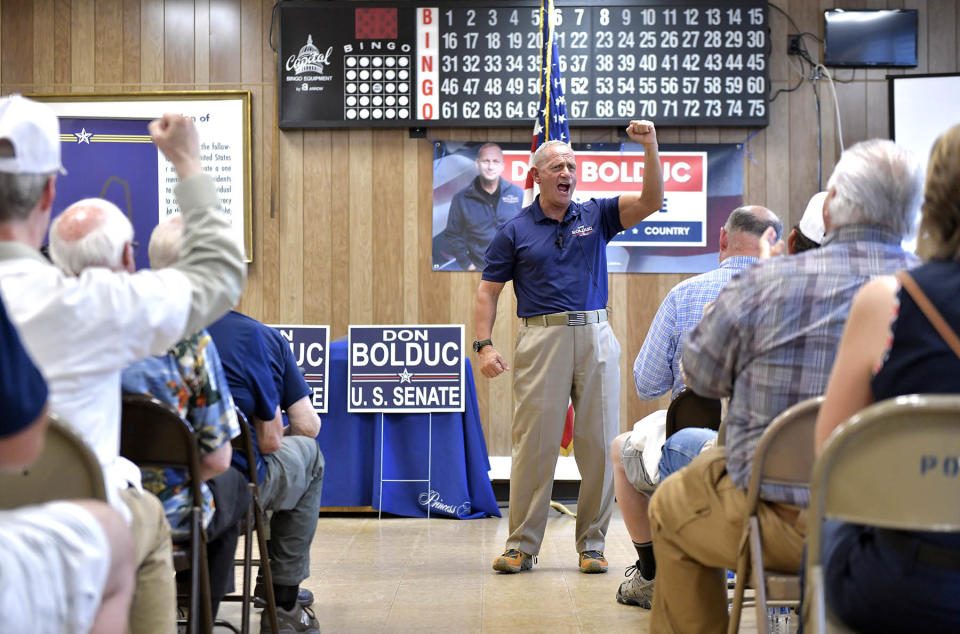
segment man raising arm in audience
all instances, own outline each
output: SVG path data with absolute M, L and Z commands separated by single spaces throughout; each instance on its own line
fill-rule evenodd
M 142 490 L 138 468 L 118 455 L 120 423 L 120 374 L 131 362 L 152 354 L 162 354 L 180 339 L 203 328 L 238 301 L 244 282 L 243 254 L 219 208 L 212 180 L 201 172 L 198 135 L 192 121 L 180 115 L 166 115 L 148 126 L 156 145 L 172 163 L 181 181 L 174 190 L 185 219 L 185 234 L 179 262 L 168 269 L 127 274 L 95 266 L 72 278 L 49 264 L 38 251 L 49 224 L 60 163 L 59 123 L 49 107 L 16 95 L 0 99 L 0 293 L 27 349 L 49 383 L 51 409 L 77 428 L 95 452 L 103 467 L 111 504 L 132 522 L 136 553 L 137 587 L 131 610 L 132 632 L 166 633 L 175 630 L 175 603 L 169 527 L 158 499 Z M 132 255 L 132 245 L 126 242 L 121 253 L 114 253 L 108 266 Z M 72 240 L 71 225 L 64 225 L 62 239 Z
M 203 329 L 177 342 L 165 355 L 153 356 L 136 361 L 122 372 L 122 388 L 125 393 L 148 394 L 173 406 L 193 430 L 197 445 L 203 497 L 203 525 L 206 531 L 213 614 L 215 618 L 221 597 L 232 588 L 234 558 L 239 534 L 238 523 L 245 513 L 250 499 L 246 480 L 241 473 L 230 468 L 232 451 L 230 440 L 240 434 L 237 417 L 216 349 L 209 334 Z M 56 265 L 69 274 L 78 275 L 87 268 L 100 266 L 116 271 L 136 272 L 131 250 L 124 248 L 133 240 L 133 226 L 117 207 L 104 199 L 87 199 L 73 204 L 53 221 L 51 232 L 50 256 Z M 187 474 L 182 469 L 142 469 L 143 486 L 162 501 L 175 543 L 189 540 L 192 501 Z M 157 225 L 152 234 L 149 247 L 151 269 L 158 270 L 178 260 L 183 227 L 182 216 L 176 215 Z M 73 240 L 63 240 L 62 233 L 70 234 Z M 115 254 L 120 254 L 120 262 L 112 264 Z
M 830 179 L 824 217 L 827 235 L 822 247 L 797 255 L 761 261 L 726 284 L 713 306 L 683 342 L 682 363 L 685 383 L 697 393 L 710 398 L 731 397 L 725 420 L 726 446 L 710 448 L 661 484 L 650 501 L 650 521 L 658 568 L 651 623 L 651 631 L 692 633 L 723 631 L 728 613 L 725 570 L 735 567 L 746 506 L 746 490 L 758 441 L 773 418 L 791 405 L 824 392 L 850 304 L 857 289 L 871 277 L 911 266 L 917 258 L 903 251 L 899 242 L 912 230 L 920 200 L 921 176 L 913 157 L 890 141 L 873 140 L 857 144 L 843 153 Z M 799 569 L 805 529 L 799 509 L 808 503 L 806 489 L 774 487 L 762 490 L 758 513 L 763 536 L 765 565 L 770 569 L 794 573 Z

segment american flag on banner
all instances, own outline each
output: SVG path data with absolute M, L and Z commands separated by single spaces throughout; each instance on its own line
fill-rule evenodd
M 540 93 L 538 115 L 534 125 L 529 167 L 533 166 L 533 154 L 540 145 L 550 140 L 570 141 L 569 128 L 559 69 L 559 55 L 554 28 L 554 0 L 541 0 L 540 23 L 542 48 L 540 58 L 540 74 L 539 79 Z M 528 169 L 524 190 L 523 208 L 530 205 L 538 193 L 538 189 Z

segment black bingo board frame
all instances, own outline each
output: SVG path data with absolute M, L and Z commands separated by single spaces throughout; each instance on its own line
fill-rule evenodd
M 488 0 L 482 4 L 459 2 L 430 3 L 284 2 L 279 4 L 279 124 L 282 129 L 360 127 L 512 126 L 532 124 L 538 102 L 539 2 Z M 769 9 L 767 0 L 636 0 L 632 2 L 555 1 L 561 19 L 556 29 L 567 110 L 572 126 L 618 126 L 628 119 L 649 118 L 661 126 L 766 126 L 769 122 Z

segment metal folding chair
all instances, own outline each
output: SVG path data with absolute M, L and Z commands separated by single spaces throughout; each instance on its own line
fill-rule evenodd
M 814 463 L 814 427 L 823 397 L 819 396 L 801 402 L 789 408 L 776 417 L 765 430 L 757 446 L 747 492 L 747 513 L 744 524 L 741 550 L 738 554 L 734 593 L 728 625 L 728 634 L 738 632 L 747 584 L 754 588 L 754 601 L 757 617 L 757 631 L 764 634 L 768 631 L 767 606 L 798 606 L 800 597 L 799 575 L 765 571 L 762 553 L 762 537 L 757 512 L 760 502 L 761 485 L 778 485 L 792 487 L 808 487 Z
M 107 500 L 102 468 L 96 456 L 79 434 L 50 412 L 43 451 L 36 461 L 22 473 L 0 473 L 0 509 L 9 509 L 27 505 L 67 499 L 86 499 Z
M 198 453 L 193 430 L 170 405 L 146 395 L 123 395 L 120 454 L 141 467 L 172 468 L 185 469 L 189 474 L 192 503 L 190 514 L 190 539 L 188 545 L 174 544 L 173 555 L 174 568 L 178 571 L 189 570 L 191 576 L 189 594 L 184 597 L 178 591 L 178 602 L 185 599 L 190 612 L 187 624 L 189 632 L 212 632 L 213 623 L 205 532 L 202 525 L 202 494 Z
M 244 414 L 236 409 L 241 434 L 232 441 L 233 449 L 246 457 L 251 502 L 248 508 L 241 533 L 244 539 L 244 557 L 234 562 L 243 569 L 242 594 L 233 594 L 223 597 L 222 601 L 237 602 L 242 603 L 242 613 L 241 630 L 242 634 L 248 634 L 250 623 L 250 608 L 253 601 L 253 590 L 251 586 L 252 568 L 255 564 L 260 568 L 266 597 L 266 606 L 260 618 L 270 619 L 273 633 L 279 631 L 273 586 L 267 547 L 265 514 L 260 498 L 251 430 Z M 254 560 L 252 556 L 252 533 L 255 527 L 260 558 Z
M 838 427 L 828 440 L 815 464 L 812 480 L 808 522 L 805 603 L 803 611 L 805 630 L 815 633 L 852 631 L 833 616 L 825 605 L 822 556 L 822 523 L 826 519 L 907 531 L 960 532 L 960 504 L 943 502 L 960 500 L 960 478 L 956 474 L 956 456 L 960 456 L 960 395 L 909 395 L 883 401 L 866 408 Z

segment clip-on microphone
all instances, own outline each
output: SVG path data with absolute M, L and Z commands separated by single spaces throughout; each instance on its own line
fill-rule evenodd
M 562 233 L 558 233 L 555 243 L 557 247 L 557 248 L 562 250 L 563 246 Z

